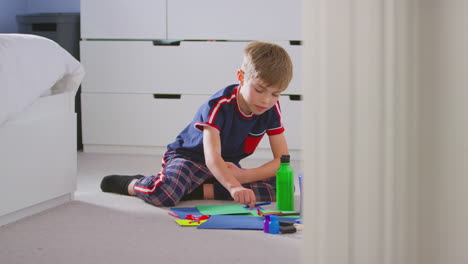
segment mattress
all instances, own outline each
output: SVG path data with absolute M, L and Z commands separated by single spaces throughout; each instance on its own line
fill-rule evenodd
M 39 36 L 24 34 L 0 34 L 0 125 L 18 116 L 36 101 L 42 97 L 63 93 L 68 93 L 75 94 L 83 77 L 84 73 L 82 65 L 65 50 L 56 43 L 51 40 Z

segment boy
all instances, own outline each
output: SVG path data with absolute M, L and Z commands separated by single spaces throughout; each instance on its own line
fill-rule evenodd
M 167 146 L 163 159 L 161 172 L 155 176 L 145 177 L 141 175 L 131 176 L 110 175 L 103 178 L 100 186 L 103 191 L 137 196 L 149 203 L 158 206 L 174 206 L 182 199 L 232 199 L 243 204 L 249 204 L 252 209 L 257 201 L 275 201 L 275 173 L 279 166 L 281 155 L 288 154 L 278 99 L 280 95 L 287 87 L 292 78 L 292 62 L 286 51 L 278 45 L 261 42 L 252 42 L 245 48 L 242 66 L 237 72 L 238 85 L 231 85 L 219 91 L 200 107 L 193 120 L 177 137 L 175 141 Z M 265 133 L 269 136 L 270 144 L 274 159 L 259 167 L 251 169 L 242 169 L 239 164 L 240 160 L 252 154 Z

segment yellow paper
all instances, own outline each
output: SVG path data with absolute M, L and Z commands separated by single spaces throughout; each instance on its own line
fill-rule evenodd
M 197 221 L 181 219 L 175 219 L 176 222 L 181 226 L 198 226 L 202 223 L 206 221 L 208 220 L 201 220 L 199 224 Z

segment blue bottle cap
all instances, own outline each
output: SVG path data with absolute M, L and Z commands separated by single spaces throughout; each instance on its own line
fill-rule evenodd
M 280 159 L 281 161 L 279 162 L 284 163 L 290 163 L 290 155 L 282 155 Z
M 279 223 L 278 216 L 274 215 L 271 215 L 270 218 L 269 233 L 272 234 L 279 234 L 280 232 L 280 228 Z

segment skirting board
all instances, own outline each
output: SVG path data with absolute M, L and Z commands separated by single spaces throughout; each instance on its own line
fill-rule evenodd
M 67 194 L 63 195 L 26 208 L 1 216 L 0 217 L 0 226 L 1 226 L 17 221 L 21 219 L 41 212 L 55 207 L 73 200 L 75 195 L 72 193 Z
M 87 153 L 98 153 L 121 154 L 130 154 L 153 155 L 162 155 L 166 151 L 166 147 L 148 146 L 133 146 L 111 145 L 102 145 L 88 144 L 84 144 L 83 151 Z M 253 155 L 248 158 L 253 159 L 272 159 L 272 154 L 271 150 L 262 148 L 258 148 Z M 302 151 L 294 149 L 295 150 L 290 150 L 290 155 L 293 160 L 302 160 Z

